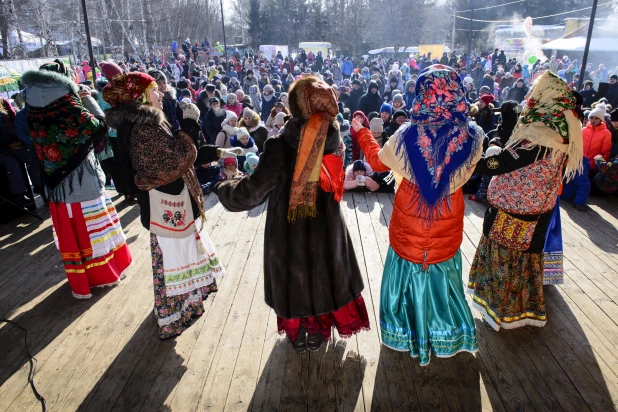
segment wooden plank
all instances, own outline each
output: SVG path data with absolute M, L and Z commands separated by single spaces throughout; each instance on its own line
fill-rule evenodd
M 361 368 L 364 364 L 364 371 L 362 375 L 362 400 L 365 411 L 376 410 L 388 411 L 393 409 L 390 398 L 387 380 L 385 363 L 380 355 L 381 351 L 381 346 L 379 334 L 379 319 L 378 315 L 379 307 L 379 297 L 373 295 L 371 285 L 369 281 L 367 265 L 363 251 L 365 246 L 361 243 L 360 231 L 354 199 L 352 193 L 345 193 L 342 203 L 342 209 L 354 248 L 365 287 L 363 294 L 370 321 L 370 331 L 359 334 L 356 339 L 358 353 L 361 359 Z M 337 389 L 337 398 L 338 406 L 342 409 L 351 409 L 352 401 L 349 397 L 338 395 L 346 392 L 343 382 L 344 376 L 342 382 L 338 382 Z M 354 409 L 360 409 L 358 398 Z
M 256 220 L 258 224 L 254 236 L 243 242 L 241 237 L 237 246 L 240 254 L 249 250 L 248 258 L 243 266 L 238 269 L 242 274 L 242 279 L 233 300 L 229 316 L 225 324 L 221 338 L 213 359 L 211 368 L 204 386 L 201 392 L 202 394 L 198 404 L 198 410 L 223 410 L 225 406 L 244 333 L 252 304 L 263 305 L 263 301 L 254 302 L 255 292 L 261 279 L 263 288 L 263 280 L 260 276 L 263 267 L 264 257 L 264 235 L 265 217 L 264 206 L 263 204 Z

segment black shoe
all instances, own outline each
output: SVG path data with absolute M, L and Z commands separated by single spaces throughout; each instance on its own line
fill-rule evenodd
M 36 204 L 33 200 L 29 198 L 24 194 L 18 194 L 20 195 L 15 195 L 14 199 L 14 203 L 29 210 L 36 210 Z
M 136 196 L 134 195 L 125 195 L 124 198 L 125 201 L 129 203 L 136 203 L 137 201 Z
M 295 341 L 291 342 L 294 350 L 297 353 L 303 353 L 306 351 L 307 347 L 307 332 L 305 328 L 301 327 L 298 334 L 297 338 Z
M 587 206 L 582 204 L 577 204 L 579 205 L 574 205 L 577 210 L 582 212 L 586 212 L 588 211 L 588 207 Z
M 320 349 L 321 345 L 324 341 L 321 333 L 318 330 L 318 333 L 314 335 L 312 334 L 308 334 L 307 339 L 307 345 L 309 350 L 313 352 L 317 351 Z

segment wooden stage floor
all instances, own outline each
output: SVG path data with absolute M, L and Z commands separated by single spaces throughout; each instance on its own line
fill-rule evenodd
M 36 387 L 47 400 L 50 411 L 200 411 L 211 410 L 298 411 L 485 410 L 612 411 L 618 404 L 618 200 L 591 198 L 591 210 L 583 214 L 566 203 L 561 206 L 565 253 L 565 285 L 545 287 L 549 323 L 543 328 L 530 327 L 496 333 L 483 323 L 475 310 L 479 348 L 477 355 L 461 354 L 449 359 L 433 359 L 428 367 L 420 367 L 416 358 L 381 347 L 377 328 L 381 277 L 388 246 L 388 224 L 392 210 L 392 197 L 384 194 L 346 194 L 342 206 L 365 281 L 364 293 L 372 328 L 346 341 L 337 336 L 318 352 L 298 355 L 277 331 L 275 314 L 263 301 L 262 261 L 265 214 L 264 205 L 246 213 L 227 213 L 212 194 L 207 199 L 208 231 L 228 272 L 219 282 L 220 291 L 206 302 L 206 313 L 177 339 L 160 342 L 152 311 L 153 301 L 149 237 L 139 222 L 139 207 L 117 204 L 135 263 L 121 286 L 93 290 L 92 300 L 75 300 L 66 281 L 61 261 L 52 239 L 50 219 L 39 222 L 28 215 L 0 227 L 0 317 L 13 319 L 28 329 L 29 348 L 38 360 Z M 28 368 L 21 331 L 4 324 L 0 326 L 0 411 L 37 411 L 41 409 L 27 384 Z M 467 201 L 463 248 L 465 281 L 480 237 L 484 206 Z

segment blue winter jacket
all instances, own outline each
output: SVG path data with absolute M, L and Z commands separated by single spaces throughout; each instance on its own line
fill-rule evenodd
M 563 191 L 560 199 L 573 200 L 575 205 L 583 205 L 587 204 L 588 196 L 589 198 L 591 184 L 588 176 L 590 169 L 590 162 L 585 156 L 583 159 L 583 164 L 584 168 L 583 173 L 579 174 L 569 182 L 564 184 Z

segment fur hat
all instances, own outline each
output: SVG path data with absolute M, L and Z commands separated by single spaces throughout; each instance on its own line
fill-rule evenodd
M 198 107 L 194 104 L 192 103 L 185 103 L 183 108 L 183 117 L 186 118 L 192 119 L 198 122 L 199 122 L 200 115 L 200 111 Z
M 206 91 L 213 92 L 216 90 L 216 86 L 212 84 L 207 84 L 205 88 Z
M 250 108 L 249 107 L 245 107 L 242 114 L 243 117 L 248 116 L 255 117 L 255 116 L 257 113 Z
M 598 103 L 591 111 L 590 110 L 589 117 L 596 117 L 602 119 L 600 120 L 604 120 L 607 109 L 605 104 L 601 103 Z
M 289 93 L 289 108 L 293 117 L 298 118 L 302 117 L 307 120 L 313 115 L 319 113 L 325 113 L 329 115 L 334 119 L 338 111 L 337 101 L 334 90 L 315 76 L 308 76 L 294 83 L 291 87 Z
M 398 93 L 398 94 L 393 95 L 393 99 L 392 97 L 393 102 L 398 101 L 403 103 L 404 99 L 403 100 L 403 95 Z
M 384 124 L 383 120 L 379 117 L 374 117 L 371 121 L 369 126 L 372 133 L 376 132 L 377 133 L 382 133 L 384 130 Z

